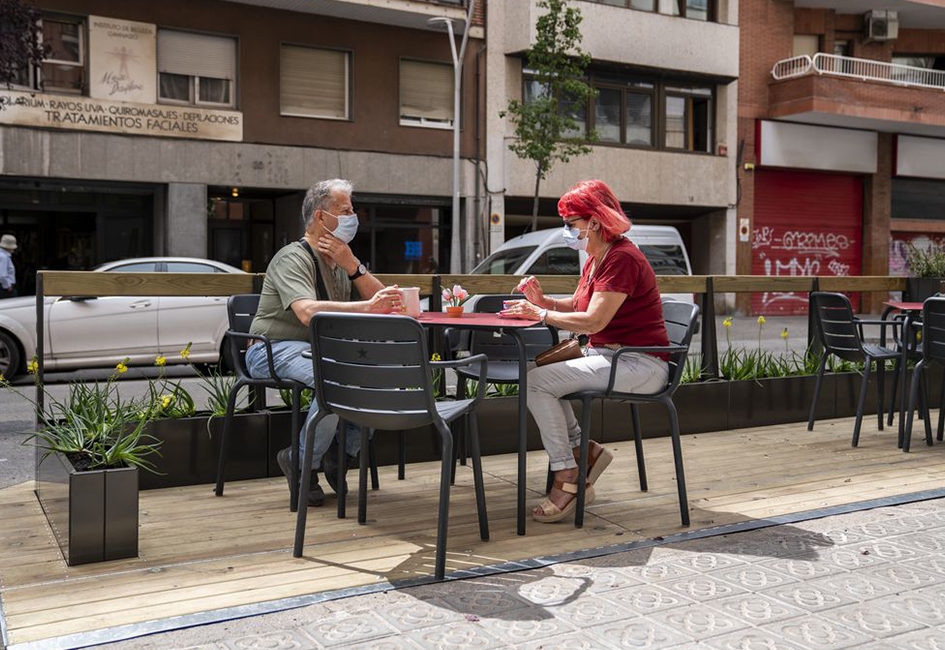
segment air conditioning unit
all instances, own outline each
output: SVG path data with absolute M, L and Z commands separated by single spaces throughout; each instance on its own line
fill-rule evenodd
M 898 36 L 898 15 L 897 11 L 887 10 L 874 10 L 867 12 L 864 16 L 865 42 L 882 42 L 896 39 Z

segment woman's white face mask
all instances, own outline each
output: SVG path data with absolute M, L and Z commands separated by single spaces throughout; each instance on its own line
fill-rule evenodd
M 576 227 L 570 226 L 567 222 L 564 226 L 563 236 L 566 246 L 577 251 L 586 250 L 588 242 L 587 235 L 587 230 L 583 231 L 584 235 L 585 236 L 581 237 L 582 231 Z

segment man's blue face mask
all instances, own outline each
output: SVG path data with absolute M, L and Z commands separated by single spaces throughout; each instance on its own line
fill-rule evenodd
M 335 215 L 327 211 L 323 211 L 337 219 L 338 225 L 331 234 L 346 244 L 353 240 L 358 230 L 359 222 L 357 214 L 349 215 Z

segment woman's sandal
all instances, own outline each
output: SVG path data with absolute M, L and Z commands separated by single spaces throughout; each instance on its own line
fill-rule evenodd
M 589 446 L 589 453 L 587 475 L 587 480 L 589 484 L 593 485 L 606 468 L 610 465 L 614 458 L 613 452 L 598 443 L 596 446 Z M 576 461 L 578 461 L 580 451 L 580 447 L 576 447 L 572 449 Z
M 569 516 L 576 510 L 578 485 L 575 483 L 567 483 L 556 479 L 553 486 L 561 491 L 575 496 L 561 509 L 551 501 L 550 496 L 545 498 L 538 506 L 542 509 L 543 514 L 537 514 L 533 511 L 532 516 L 534 520 L 543 523 L 551 523 L 559 521 Z M 593 486 L 589 484 L 586 486 L 585 499 L 585 505 L 589 505 L 594 501 L 595 493 Z

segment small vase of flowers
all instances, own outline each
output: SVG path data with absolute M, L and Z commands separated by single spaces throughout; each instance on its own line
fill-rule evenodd
M 446 288 L 441 291 L 446 313 L 452 317 L 461 317 L 463 310 L 462 306 L 469 298 L 468 292 L 459 285 L 454 285 L 452 289 Z

